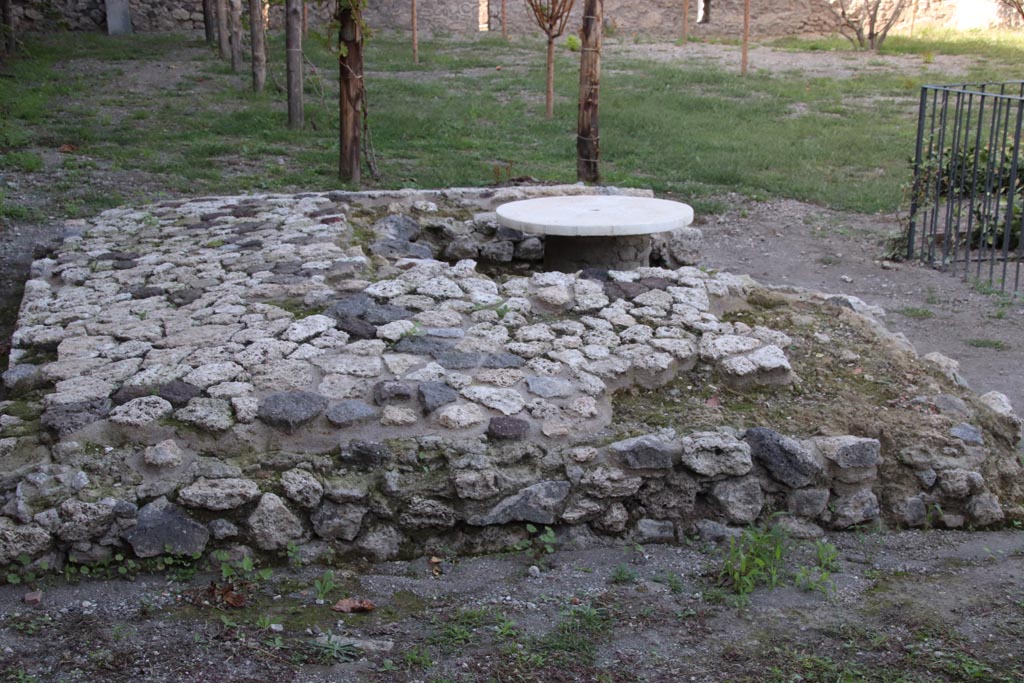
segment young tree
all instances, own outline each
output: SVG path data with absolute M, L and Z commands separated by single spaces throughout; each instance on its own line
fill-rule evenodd
M 880 48 L 888 33 L 899 20 L 904 12 L 911 5 L 911 0 L 828 0 L 829 7 L 840 23 L 839 32 L 855 46 L 876 50 Z
M 250 28 L 253 86 L 255 93 L 263 92 L 266 81 L 266 40 L 263 9 L 263 0 L 250 0 L 249 4 L 250 18 Z
M 285 12 L 286 30 L 286 64 L 288 108 L 288 126 L 293 129 L 301 129 L 304 124 L 302 32 L 301 0 L 286 0 Z
M 573 0 L 526 0 L 536 23 L 547 36 L 547 68 L 546 91 L 546 118 L 551 119 L 553 114 L 554 45 L 555 40 L 563 34 L 573 6 Z
M 238 72 L 242 67 L 242 47 L 241 43 L 242 27 L 242 0 L 229 0 L 230 8 L 230 34 L 231 64 L 233 72 Z
M 202 5 L 205 39 L 208 45 L 214 45 L 216 41 L 216 25 L 215 8 L 213 0 L 202 0 Z
M 1018 13 L 1022 21 L 1024 21 L 1024 0 L 1000 0 L 1006 6 Z
M 580 33 L 581 41 L 581 56 L 577 145 L 577 179 L 586 182 L 599 182 L 599 119 L 598 114 L 600 75 L 600 56 L 602 32 L 603 0 L 584 0 L 583 21 Z
M 339 46 L 339 79 L 340 83 L 339 98 L 340 138 L 339 177 L 358 185 L 361 181 L 360 155 L 361 127 L 365 93 L 363 78 L 363 30 L 361 13 L 363 0 L 338 0 Z
M 216 13 L 219 55 L 221 59 L 226 60 L 230 59 L 231 55 L 228 8 L 228 0 L 216 0 Z

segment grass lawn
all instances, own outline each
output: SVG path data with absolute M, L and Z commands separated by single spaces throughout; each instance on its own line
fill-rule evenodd
M 284 95 L 273 83 L 284 83 L 282 36 L 272 38 L 272 85 L 264 95 L 250 92 L 247 73 L 234 74 L 192 35 L 137 35 L 115 38 L 96 34 L 75 33 L 30 37 L 24 54 L 1 67 L 12 78 L 0 78 L 0 172 L 39 173 L 58 167 L 57 179 L 47 188 L 59 213 L 84 216 L 114 204 L 165 195 L 307 190 L 345 187 L 336 178 L 337 152 L 336 59 L 326 38 L 310 34 L 305 49 L 313 65 L 307 81 L 307 128 L 301 132 L 286 129 Z M 660 62 L 627 56 L 622 43 L 605 42 L 601 98 L 602 174 L 605 184 L 653 188 L 656 192 L 687 199 L 703 214 L 722 210 L 721 195 L 735 191 L 751 197 L 789 197 L 859 212 L 892 211 L 900 207 L 909 175 L 921 74 L 890 70 L 839 78 L 810 78 L 798 72 L 755 72 L 745 78 L 715 66 Z M 543 119 L 543 50 L 541 41 L 521 38 L 507 43 L 496 37 L 421 42 L 421 64 L 413 66 L 406 38 L 379 34 L 372 37 L 366 52 L 370 129 L 382 177 L 363 186 L 395 188 L 483 185 L 519 176 L 562 182 L 575 182 L 575 122 L 578 55 L 560 47 L 556 60 L 556 118 Z M 914 38 L 891 36 L 881 54 L 923 55 L 922 65 L 938 54 L 964 55 L 970 62 L 968 80 L 1012 79 L 1024 54 L 1022 34 L 924 34 Z M 97 173 L 127 173 L 134 179 L 116 191 L 83 189 Z M 773 47 L 789 50 L 848 50 L 847 43 L 833 40 L 774 42 Z M 25 210 L 0 196 L 0 216 L 18 219 Z M 931 69 L 928 81 L 963 81 L 963 76 L 945 78 Z

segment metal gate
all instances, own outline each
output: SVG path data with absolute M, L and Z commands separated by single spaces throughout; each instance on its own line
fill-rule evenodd
M 981 281 L 1003 290 L 1019 291 L 1023 285 L 1021 267 L 1024 257 L 1024 242 L 1021 238 L 1024 221 L 1024 182 L 1019 169 L 1022 126 L 1024 119 L 1024 81 L 923 87 L 921 94 L 909 225 L 907 235 L 907 257 Z

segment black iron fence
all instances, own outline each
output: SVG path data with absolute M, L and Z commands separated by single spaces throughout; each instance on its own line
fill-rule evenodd
M 922 87 L 906 255 L 970 279 L 985 281 L 1000 289 L 1018 291 L 1023 287 L 1021 268 L 1024 258 L 1024 242 L 1021 238 L 1024 221 L 1024 180 L 1020 166 L 1020 145 L 1024 115 L 1024 81 Z

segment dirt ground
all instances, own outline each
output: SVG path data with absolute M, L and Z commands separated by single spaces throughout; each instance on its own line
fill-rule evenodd
M 750 202 L 737 196 L 733 210 L 702 222 L 706 266 L 749 275 L 766 284 L 806 288 L 820 291 L 854 295 L 887 311 L 886 324 L 892 330 L 906 334 L 921 356 L 936 351 L 960 362 L 962 375 L 976 392 L 998 391 L 1007 395 L 1018 410 L 1024 407 L 1024 374 L 1012 370 L 1024 363 L 1021 329 L 1024 318 L 1024 299 L 1005 295 L 957 275 L 946 273 L 912 262 L 895 262 L 888 259 L 892 237 L 899 234 L 900 224 L 897 216 L 849 214 L 790 200 Z
M 781 586 L 758 589 L 746 603 L 720 584 L 722 550 L 696 542 L 677 547 L 659 545 L 542 552 L 542 562 L 528 551 L 487 557 L 396 562 L 335 572 L 335 587 L 318 603 L 315 581 L 325 582 L 321 569 L 281 569 L 253 585 L 229 584 L 247 603 L 233 608 L 219 598 L 229 588 L 219 575 L 200 574 L 180 583 L 167 575 L 77 584 L 57 581 L 44 585 L 41 604 L 30 608 L 21 602 L 24 588 L 0 587 L 0 676 L 9 681 L 297 681 L 462 681 L 769 682 L 810 681 L 1024 681 L 1024 534 L 1014 531 L 977 533 L 918 531 L 894 533 L 845 533 L 832 538 L 838 558 L 819 587 L 795 585 L 820 556 L 810 542 L 788 546 Z M 342 597 L 373 601 L 373 612 L 346 615 L 330 609 Z
M 570 550 L 571 539 L 559 539 L 555 553 L 538 558 L 527 551 L 477 558 L 414 561 L 335 569 L 335 585 L 317 605 L 314 581 L 327 588 L 322 568 L 276 568 L 272 578 L 229 579 L 180 568 L 130 581 L 45 579 L 39 605 L 26 605 L 27 585 L 0 586 L 0 680 L 11 681 L 688 681 L 1024 681 L 1024 533 L 1009 529 L 997 532 L 857 532 L 832 536 L 839 558 L 823 577 L 820 556 L 828 547 L 803 541 L 788 548 L 781 587 L 757 590 L 745 605 L 718 579 L 725 549 L 696 541 L 686 545 Z M 921 354 L 936 350 L 960 361 L 962 374 L 978 393 L 999 390 L 1024 409 L 1024 348 L 1019 333 L 1024 304 L 928 268 L 886 260 L 889 237 L 898 230 L 897 216 L 849 214 L 791 200 L 756 202 L 732 196 L 727 214 L 701 219 L 707 266 L 751 275 L 766 283 L 852 294 L 888 310 L 888 326 L 907 335 Z M 0 178 L 11 198 L 55 217 L 35 223 L 14 223 L 0 232 L 0 356 L 4 356 L 34 244 L 58 238 L 60 221 L 46 192 L 48 170 L 29 177 L 11 172 Z M 859 68 L 901 70 L 914 58 L 874 58 L 869 65 L 844 56 L 757 49 L 752 56 L 753 67 L 839 76 Z M 701 44 L 685 57 L 738 63 L 738 48 Z M 96 187 L 160 187 L 154 178 L 97 174 Z M 368 614 L 338 614 L 328 605 L 345 596 L 369 599 L 378 607 Z M 673 58 L 679 47 L 645 45 L 644 55 Z M 136 569 L 114 563 L 103 573 L 132 575 Z M 239 561 L 225 561 L 220 570 L 245 573 Z M 934 68 L 955 74 L 957 65 L 937 63 Z M 231 595 L 241 595 L 246 606 L 230 607 Z

